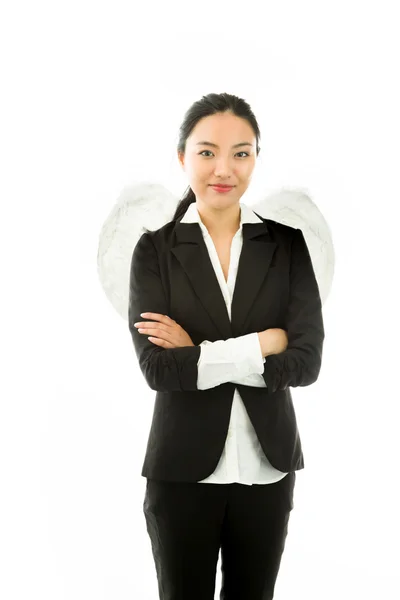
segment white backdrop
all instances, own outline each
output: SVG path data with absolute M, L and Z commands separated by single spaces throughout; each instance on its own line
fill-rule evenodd
M 333 287 L 323 310 L 326 334 L 321 375 L 313 386 L 292 389 L 305 458 L 305 469 L 298 473 L 287 542 L 276 587 L 275 600 L 294 598 L 313 600 L 396 599 L 400 598 L 399 551 L 398 419 L 399 415 L 397 293 L 398 264 L 399 148 L 398 35 L 394 2 L 365 3 L 359 2 L 207 2 L 88 2 L 13 2 L 0 10 L 0 48 L 3 90 L 1 94 L 1 235 L 3 364 L 0 419 L 1 559 L 0 596 L 5 599 L 78 600 L 157 600 L 156 574 L 142 508 L 146 480 L 140 475 L 156 392 L 148 388 L 138 366 L 129 329 L 107 300 L 97 276 L 96 257 L 100 229 L 124 185 L 153 178 L 180 195 L 187 185 L 176 158 L 177 129 L 189 105 L 206 93 L 226 91 L 247 99 L 261 126 L 261 152 L 250 189 L 242 199 L 250 205 L 259 199 L 260 190 L 290 186 L 307 188 L 332 229 L 336 260 Z M 215 599 L 219 598 L 220 578 L 219 563 Z

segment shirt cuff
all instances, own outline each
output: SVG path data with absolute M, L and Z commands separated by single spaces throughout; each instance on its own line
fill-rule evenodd
M 200 345 L 201 350 L 198 362 L 198 389 L 207 389 L 233 380 L 237 381 L 252 374 L 258 374 L 262 375 L 264 371 L 264 362 L 257 332 L 226 340 L 220 340 L 213 342 L 207 340 L 203 341 Z

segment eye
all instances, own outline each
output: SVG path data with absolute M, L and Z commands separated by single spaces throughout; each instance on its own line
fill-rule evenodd
M 244 151 L 241 151 L 236 154 L 244 154 L 248 156 L 249 156 L 249 153 L 248 153 Z M 208 152 L 213 153 L 209 150 L 205 150 L 201 152 L 198 154 L 203 155 L 204 152 Z M 244 158 L 246 157 L 242 157 L 240 158 Z

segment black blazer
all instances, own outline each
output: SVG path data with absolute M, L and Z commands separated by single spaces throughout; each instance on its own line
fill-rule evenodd
M 321 366 L 324 332 L 320 294 L 308 248 L 301 230 L 264 218 L 256 213 L 264 223 L 243 223 L 243 243 L 232 302 L 231 321 L 198 223 L 183 223 L 172 221 L 155 231 L 142 234 L 133 251 L 130 270 L 129 295 L 129 327 L 140 368 L 150 388 L 156 391 L 154 410 L 141 476 L 157 480 L 195 482 L 207 477 L 215 470 L 226 441 L 234 392 L 237 387 L 266 456 L 274 467 L 284 472 L 304 469 L 303 455 L 290 388 L 311 385 L 317 380 Z M 205 340 L 216 341 L 262 331 L 269 328 L 282 328 L 288 332 L 288 347 L 283 353 L 266 356 L 263 374 L 267 387 L 261 388 L 236 384 L 230 382 L 205 390 L 197 390 L 197 364 L 200 354 L 200 343 Z M 195 346 L 165 349 L 152 343 L 133 326 L 135 322 L 149 320 L 139 316 L 143 311 L 167 315 L 179 323 L 190 336 Z

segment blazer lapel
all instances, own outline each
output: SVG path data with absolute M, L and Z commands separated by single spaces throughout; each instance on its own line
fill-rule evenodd
M 228 314 L 225 303 L 200 227 L 198 223 L 182 223 L 178 221 L 175 227 L 175 244 L 171 249 L 188 277 L 193 289 L 220 333 L 222 339 L 243 335 L 248 315 L 264 280 L 268 272 L 277 243 L 272 241 L 266 223 L 242 223 L 243 241 L 231 309 L 231 322 Z

